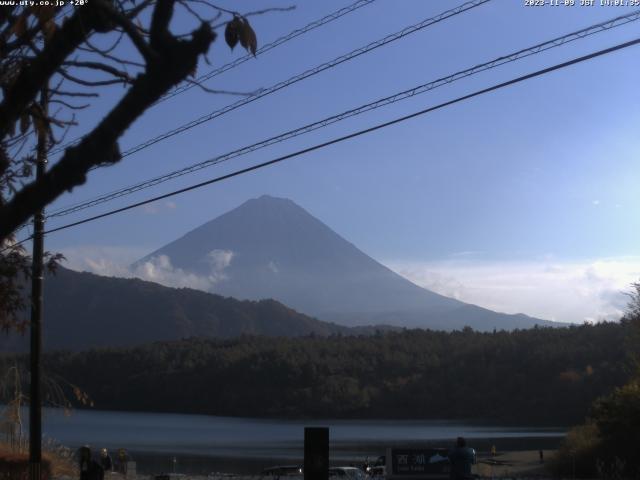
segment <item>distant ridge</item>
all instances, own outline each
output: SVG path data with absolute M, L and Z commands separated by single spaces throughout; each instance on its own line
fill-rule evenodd
M 452 299 L 417 286 L 365 254 L 291 200 L 264 195 L 247 201 L 238 207 L 206 223 L 136 262 L 134 266 L 166 256 L 173 267 L 205 277 L 217 276 L 210 290 L 223 295 L 244 299 L 273 298 L 299 311 L 326 321 L 334 321 L 347 326 L 357 326 L 377 324 L 450 330 L 469 326 L 477 330 L 509 329 L 558 324 L 520 314 L 514 315 L 499 313 Z
M 98 347 L 127 347 L 157 341 L 167 341 L 194 337 L 231 338 L 246 334 L 272 336 L 300 336 L 312 334 L 323 336 L 348 332 L 347 328 L 320 321 L 299 313 L 273 300 L 255 301 L 241 301 L 187 288 L 176 289 L 137 279 L 104 277 L 85 272 L 81 273 L 60 267 L 55 276 L 48 276 L 45 281 L 44 316 L 44 347 L 47 351 L 64 349 L 81 350 Z M 0 335 L 0 351 L 27 351 L 29 337 L 13 333 L 9 336 Z

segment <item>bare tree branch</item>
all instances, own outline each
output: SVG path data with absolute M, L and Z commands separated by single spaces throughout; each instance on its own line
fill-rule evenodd
M 110 5 L 105 5 L 105 10 L 108 14 L 111 20 L 123 29 L 141 55 L 145 60 L 148 63 L 153 61 L 156 54 L 149 46 L 140 33 L 138 29 L 129 18 L 116 10 Z
M 88 61 L 65 61 L 64 64 L 66 66 L 71 66 L 79 68 L 85 68 L 89 69 L 98 70 L 108 73 L 113 76 L 118 78 L 127 83 L 131 83 L 133 79 L 125 72 L 105 63 Z
M 192 39 L 188 41 L 178 40 L 171 36 L 168 28 L 174 2 L 170 0 L 159 0 L 152 20 L 151 43 L 158 53 L 148 65 L 146 71 L 137 77 L 125 95 L 113 109 L 78 145 L 68 148 L 61 159 L 38 181 L 34 181 L 17 192 L 7 204 L 0 206 L 0 238 L 6 238 L 15 228 L 28 219 L 34 209 L 43 207 L 52 201 L 65 191 L 69 191 L 86 181 L 86 175 L 91 167 L 117 162 L 120 158 L 117 140 L 122 134 L 139 116 L 165 93 L 180 82 L 196 67 L 199 56 L 207 52 L 216 35 L 206 23 L 192 33 Z
M 126 81 L 121 79 L 99 80 L 94 81 L 92 80 L 84 80 L 66 72 L 63 68 L 56 71 L 62 76 L 68 80 L 79 85 L 89 87 L 106 86 L 125 83 L 130 83 Z
M 59 99 L 52 99 L 54 100 L 50 100 L 50 104 L 58 104 L 63 106 L 71 110 L 82 110 L 87 108 L 91 105 L 89 104 L 75 105 L 71 104 Z
M 243 92 L 223 90 L 213 89 L 206 87 L 199 81 L 190 79 L 186 79 L 185 82 L 192 84 L 203 90 L 205 92 L 214 94 L 218 94 L 238 96 L 251 96 L 256 94 L 256 91 L 248 92 Z
M 94 92 L 72 92 L 54 89 L 53 90 L 52 88 L 51 93 L 57 95 L 57 96 L 76 97 L 99 97 L 99 94 Z
M 101 49 L 98 47 L 92 44 L 90 38 L 87 38 L 85 42 L 89 49 L 87 50 L 91 51 L 92 50 L 102 55 L 107 55 L 114 51 L 118 46 L 121 42 L 125 34 L 122 30 L 112 45 L 105 49 Z M 79 49 L 83 49 L 82 45 Z
M 109 53 L 109 49 L 105 50 L 101 50 L 93 46 L 86 42 L 89 47 L 79 47 L 79 50 L 84 51 L 90 53 L 94 53 L 104 58 L 112 61 L 122 65 L 128 65 L 137 67 L 144 68 L 145 65 L 143 63 L 134 61 L 119 57 Z M 124 36 L 124 31 L 120 33 Z
M 85 28 L 89 26 L 98 29 L 107 28 L 104 17 L 97 6 L 99 0 L 95 1 L 76 11 L 74 15 L 63 24 L 61 28 L 56 31 L 40 55 L 24 68 L 20 72 L 12 87 L 8 89 L 0 106 L 0 138 L 3 138 L 22 113 L 48 80 L 59 68 L 62 63 L 77 47 L 83 43 L 87 35 Z

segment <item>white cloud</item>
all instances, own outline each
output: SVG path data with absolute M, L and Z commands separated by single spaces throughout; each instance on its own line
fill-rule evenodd
M 385 262 L 389 267 L 419 285 L 444 295 L 501 312 L 512 313 L 523 313 L 540 318 L 560 321 L 581 323 L 585 321 L 617 320 L 623 315 L 628 299 L 624 292 L 630 291 L 630 284 L 640 279 L 640 257 L 630 257 L 578 262 L 565 262 L 549 258 L 534 262 L 498 262 L 461 260 L 428 262 Z
M 160 255 L 136 266 L 131 272 L 132 276 L 145 280 L 176 288 L 184 287 L 207 291 L 212 287 L 215 282 L 210 276 L 203 276 L 188 272 L 173 266 L 169 257 L 165 255 Z
M 273 272 L 274 273 L 279 273 L 279 270 L 276 264 L 272 259 L 267 265 L 267 268 Z
M 207 254 L 207 261 L 213 270 L 219 271 L 224 270 L 228 266 L 229 266 L 234 255 L 232 251 L 228 250 L 214 249 Z
M 175 210 L 177 206 L 175 202 L 171 201 L 165 201 L 163 202 L 158 201 L 143 205 L 140 208 L 143 213 L 153 215 L 167 212 Z
M 129 278 L 138 278 L 175 288 L 184 287 L 207 291 L 211 291 L 215 285 L 226 278 L 225 269 L 230 265 L 234 255 L 231 250 L 213 250 L 207 254 L 206 259 L 210 267 L 209 273 L 202 275 L 196 274 L 173 266 L 169 257 L 165 255 L 154 257 L 149 260 L 134 267 L 129 266 L 148 252 L 148 248 L 137 248 L 94 246 L 81 246 L 62 250 L 67 260 L 65 266 L 71 269 L 79 271 L 88 271 L 99 275 Z
M 69 269 L 80 271 L 89 271 L 97 274 L 109 276 L 124 276 L 124 273 L 128 270 L 127 266 L 147 254 L 151 248 L 147 247 L 131 247 L 111 246 L 89 245 L 80 245 L 59 250 L 64 256 L 68 260 L 62 264 Z
M 234 253 L 230 250 L 224 250 L 216 249 L 209 252 L 206 258 L 210 268 L 210 272 L 208 276 L 208 279 L 210 283 L 210 287 L 223 280 L 227 279 L 227 276 L 224 271 L 231 263 Z

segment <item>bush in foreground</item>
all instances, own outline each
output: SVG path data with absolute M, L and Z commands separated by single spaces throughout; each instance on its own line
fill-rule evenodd
M 28 478 L 29 466 L 29 456 L 27 452 L 14 450 L 6 443 L 0 442 L 0 480 L 21 480 Z M 46 451 L 43 451 L 42 466 L 42 479 L 48 479 L 63 476 L 69 476 L 75 478 L 77 473 L 73 463 L 70 458 L 66 449 L 53 445 L 49 445 Z
M 574 427 L 569 431 L 557 452 L 554 456 L 550 463 L 550 468 L 556 476 L 565 477 L 593 478 L 596 474 L 597 470 L 597 459 L 602 447 L 602 442 L 598 427 L 593 423 L 587 423 L 587 424 Z

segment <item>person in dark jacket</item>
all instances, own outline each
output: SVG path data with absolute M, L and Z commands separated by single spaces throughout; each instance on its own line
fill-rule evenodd
M 471 466 L 476 463 L 476 454 L 474 448 L 467 447 L 466 440 L 462 437 L 458 437 L 456 441 L 456 445 L 449 453 L 449 457 L 451 464 L 450 478 L 453 480 L 467 480 L 472 478 L 471 470 Z
M 100 451 L 94 450 L 91 455 L 91 459 L 89 471 L 89 480 L 104 480 L 104 469 L 102 465 L 102 459 Z
M 102 448 L 100 456 L 100 466 L 102 469 L 101 480 L 104 478 L 104 472 L 111 472 L 113 467 L 112 459 L 108 452 L 107 448 Z
M 80 480 L 90 480 L 91 458 L 92 456 L 90 447 L 87 444 L 78 450 L 76 454 L 77 458 L 80 475 Z

